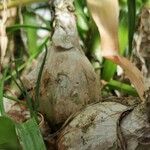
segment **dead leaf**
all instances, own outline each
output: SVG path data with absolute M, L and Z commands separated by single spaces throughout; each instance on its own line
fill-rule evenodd
M 0 13 L 2 13 L 2 19 L 0 21 L 0 46 L 1 58 L 1 62 L 2 64 L 6 51 L 8 42 L 8 38 L 6 34 L 6 28 L 7 14 L 7 9 L 6 0 L 3 0 L 3 4 L 4 10 Z
M 90 10 L 93 18 L 99 30 L 101 36 L 101 40 L 102 54 L 105 58 L 110 60 L 117 64 L 124 69 L 125 72 L 127 76 L 135 87 L 142 101 L 144 101 L 144 97 L 143 96 L 144 92 L 146 89 L 144 83 L 144 79 L 142 74 L 129 60 L 124 57 L 123 57 L 118 54 L 119 48 L 118 34 L 118 30 L 119 18 L 118 20 L 119 12 L 119 7 L 118 0 L 87 0 L 87 3 Z

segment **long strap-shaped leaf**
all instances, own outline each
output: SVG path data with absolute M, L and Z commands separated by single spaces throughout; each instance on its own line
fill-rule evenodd
M 119 7 L 118 0 L 87 0 L 87 3 L 90 10 L 92 16 L 99 30 L 101 37 L 101 45 L 103 57 L 107 58 L 108 59 L 121 66 L 124 70 L 127 76 L 135 87 L 142 101 L 144 101 L 143 95 L 145 90 L 144 81 L 144 79 L 140 71 L 127 59 L 123 57 L 118 54 L 119 49 L 118 32 L 118 26 L 119 18 L 118 20 L 119 12 Z
M 128 29 L 129 27 L 128 42 L 129 54 L 131 54 L 132 48 L 132 44 L 135 28 L 135 24 L 136 10 L 136 0 L 127 0 L 128 8 Z

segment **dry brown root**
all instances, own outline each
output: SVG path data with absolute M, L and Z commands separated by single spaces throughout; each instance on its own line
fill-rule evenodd
M 41 81 L 40 94 L 40 111 L 45 114 L 50 123 L 54 125 L 56 124 L 63 123 L 72 113 L 76 112 L 87 105 L 94 102 L 98 102 L 100 98 L 100 82 L 92 66 L 82 51 L 79 42 L 78 34 L 76 28 L 76 22 L 74 14 L 72 5 L 73 1 L 72 0 L 64 2 L 62 6 L 63 0 L 59 0 L 54 2 L 55 10 L 55 16 L 56 14 L 54 25 L 54 33 L 52 37 L 52 44 L 48 50 L 47 60 L 44 68 Z M 24 77 L 24 82 L 27 88 L 32 89 L 31 92 L 35 96 L 35 89 L 34 91 L 35 84 L 39 70 L 39 64 L 33 71 Z

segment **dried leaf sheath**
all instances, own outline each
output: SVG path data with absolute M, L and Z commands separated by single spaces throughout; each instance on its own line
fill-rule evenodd
M 119 48 L 118 33 L 118 26 L 119 18 L 118 20 L 119 12 L 119 7 L 118 0 L 87 0 L 87 3 L 90 10 L 93 18 L 97 26 L 101 36 L 101 41 L 102 53 L 103 57 L 104 57 L 110 60 L 119 65 L 123 68 L 127 76 L 135 87 L 142 101 L 144 101 L 143 95 L 145 90 L 144 81 L 143 77 L 140 71 L 127 59 L 121 56 L 119 56 L 118 52 Z
M 101 39 L 101 47 L 103 51 L 103 53 L 108 53 L 111 51 L 115 51 L 117 52 L 119 48 L 118 41 L 118 24 L 119 8 L 117 0 L 87 0 L 87 3 L 90 10 L 92 16 L 97 26 L 100 33 Z
M 6 34 L 6 22 L 8 18 L 7 13 L 7 9 L 6 0 L 3 0 L 3 6 L 4 8 L 2 12 L 1 13 L 2 19 L 0 19 L 0 63 L 2 63 L 5 55 L 6 53 L 7 46 L 8 42 L 8 38 Z
M 141 98 L 142 101 L 144 101 L 143 95 L 145 90 L 144 81 L 142 73 L 138 70 L 136 66 L 127 59 L 124 57 L 117 55 L 119 56 L 113 56 L 115 57 L 112 61 L 122 67 L 125 72 L 125 73 L 128 77 L 134 86 L 138 93 L 140 98 Z

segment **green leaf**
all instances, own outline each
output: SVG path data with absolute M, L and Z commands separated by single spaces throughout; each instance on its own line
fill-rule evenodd
M 129 32 L 128 37 L 128 42 L 129 54 L 131 54 L 132 50 L 132 46 L 133 38 L 135 30 L 136 16 L 136 0 L 129 0 L 127 1 L 128 7 L 128 28 Z
M 27 35 L 27 39 L 29 51 L 28 51 L 30 56 L 34 54 L 36 51 L 38 47 L 37 44 L 38 37 L 37 36 L 37 29 L 32 28 L 31 30 L 31 28 L 27 28 L 26 31 Z M 25 24 L 29 25 L 33 25 L 34 23 L 35 27 L 37 25 L 36 21 L 36 17 L 34 13 L 31 13 L 28 12 L 24 13 L 24 24 L 27 25 Z
M 101 47 L 100 49 L 100 37 L 98 29 L 95 23 L 91 17 L 91 20 L 89 24 L 90 29 L 87 35 L 87 40 L 86 38 L 85 44 L 87 47 L 87 51 L 86 55 L 89 59 L 93 57 L 94 56 L 96 52 L 100 51 Z M 96 56 L 96 59 L 99 61 L 101 61 L 101 57 L 100 56 Z
M 120 53 L 122 55 L 124 55 L 127 48 L 128 40 L 128 29 L 126 25 L 125 27 L 125 22 L 121 22 L 123 23 L 120 23 L 119 32 L 119 39 Z
M 134 96 L 138 96 L 138 95 L 135 89 L 131 86 L 127 84 L 114 80 L 109 80 L 111 81 L 107 83 L 109 84 L 105 85 L 107 86 L 112 90 L 117 90 L 124 93 Z
M 10 119 L 6 117 L 0 117 L 0 149 L 11 150 L 17 150 L 21 149 L 16 133 L 15 129 L 15 125 L 13 121 Z
M 117 66 L 116 68 L 117 65 L 113 63 L 113 62 L 109 60 L 105 60 L 103 64 L 102 75 L 101 74 L 102 79 L 105 79 L 103 80 L 108 81 L 112 78 L 113 78 L 114 75 L 116 71 Z
M 44 27 L 32 25 L 24 24 L 26 25 L 16 24 L 11 26 L 10 26 L 6 28 L 6 31 L 9 32 L 13 32 L 18 30 L 22 28 L 27 29 L 41 29 L 45 30 L 50 31 L 50 29 L 46 27 Z
M 20 143 L 23 149 L 24 150 L 46 150 L 46 148 L 41 134 L 38 126 L 35 120 L 36 119 L 31 118 L 33 119 L 31 119 L 26 122 L 22 124 L 18 124 L 16 127 L 16 128 L 19 138 Z
M 3 102 L 3 94 L 4 86 L 4 82 L 6 77 L 7 71 L 7 69 L 6 69 L 1 79 L 0 80 L 0 115 L 5 115 L 5 112 Z
M 38 47 L 37 50 L 25 63 L 20 66 L 19 65 L 18 71 L 20 71 L 24 69 L 28 64 L 32 62 L 32 60 L 38 56 L 41 52 L 46 44 L 49 40 L 50 39 L 49 36 L 45 38 L 44 38 L 42 42 Z M 9 80 L 12 76 L 10 75 L 8 75 L 5 79 L 5 81 Z M 16 71 L 13 71 L 12 73 L 13 77 L 15 74 L 16 76 Z
M 41 63 L 40 69 L 38 75 L 37 82 L 36 80 L 35 94 L 35 105 L 34 103 L 35 108 L 34 108 L 36 112 L 38 112 L 39 106 L 39 102 L 40 90 L 40 86 L 42 74 L 46 60 L 48 51 L 47 46 L 45 46 L 45 53 L 42 64 Z
M 89 26 L 88 19 L 85 13 L 84 14 L 85 1 L 84 0 L 80 1 L 82 0 L 75 0 L 74 2 L 75 8 L 75 12 L 77 19 L 77 25 L 79 33 L 82 39 L 84 39 L 88 30 L 89 30 Z

